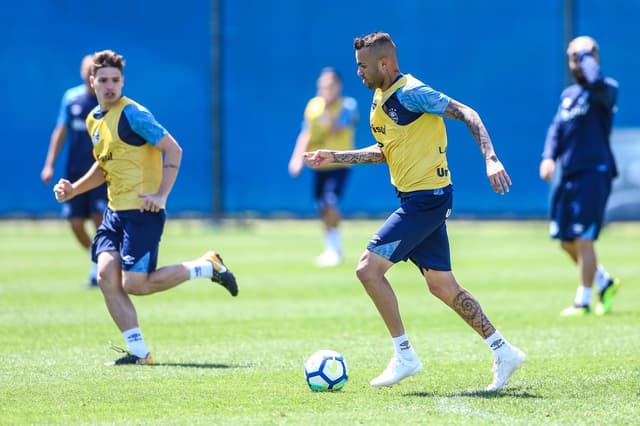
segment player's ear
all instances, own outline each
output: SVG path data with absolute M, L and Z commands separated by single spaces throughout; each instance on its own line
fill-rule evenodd
M 95 76 L 93 75 L 89 75 L 89 79 L 88 79 L 90 87 L 94 88 L 94 84 Z

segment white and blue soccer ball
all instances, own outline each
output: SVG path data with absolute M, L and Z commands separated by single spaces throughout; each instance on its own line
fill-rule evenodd
M 348 380 L 348 373 L 347 364 L 343 356 L 339 353 L 333 350 L 325 349 L 313 353 L 305 362 L 304 367 L 305 377 L 309 388 L 313 391 L 336 391 L 342 389 Z

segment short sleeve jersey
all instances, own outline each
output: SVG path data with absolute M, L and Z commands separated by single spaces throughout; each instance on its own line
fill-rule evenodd
M 359 118 L 356 99 L 349 97 L 342 97 L 332 104 L 328 106 L 323 97 L 314 97 L 308 103 L 305 109 L 304 116 L 304 128 L 308 129 L 310 133 L 310 138 L 308 150 L 313 151 L 318 149 L 341 150 L 350 150 L 354 148 L 355 126 Z M 321 169 L 327 169 L 343 167 L 348 167 L 348 165 L 341 164 L 335 165 L 335 164 L 324 166 Z
M 386 90 L 376 89 L 370 111 L 370 125 L 372 133 L 386 159 L 391 177 L 391 183 L 401 192 L 442 188 L 450 184 L 451 180 L 446 157 L 447 143 L 446 129 L 442 116 L 450 101 L 449 97 L 425 84 L 406 73 Z
M 92 146 L 90 137 L 87 131 L 85 120 L 91 110 L 97 106 L 98 102 L 96 96 L 87 92 L 87 87 L 83 84 L 72 88 L 66 91 L 63 95 L 58 114 L 56 125 L 65 127 L 67 129 L 68 153 L 65 172 L 65 177 L 70 180 L 76 180 L 82 176 L 88 171 L 95 161 L 92 154 Z
M 109 111 L 101 111 L 99 105 L 87 116 L 87 127 L 92 140 L 94 155 L 105 175 L 108 190 L 109 208 L 117 211 L 138 209 L 140 205 L 139 193 L 156 193 L 162 180 L 162 153 L 154 146 L 168 133 L 146 108 L 132 100 L 123 96 Z

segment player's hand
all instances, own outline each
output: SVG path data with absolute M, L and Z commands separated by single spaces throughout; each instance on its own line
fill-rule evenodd
M 155 194 L 137 194 L 142 200 L 140 207 L 140 212 L 148 211 L 156 213 L 160 211 L 165 204 L 167 197 Z
M 552 159 L 545 159 L 540 163 L 539 170 L 539 174 L 541 179 L 545 181 L 550 181 L 555 171 L 556 162 Z
M 503 195 L 508 192 L 512 182 L 509 176 L 501 162 L 495 157 L 486 161 L 486 166 L 487 176 L 490 182 L 492 188 L 497 194 Z
M 319 150 L 312 152 L 306 152 L 302 155 L 306 164 L 313 168 L 319 167 L 323 165 L 333 163 L 334 159 L 333 151 L 327 150 Z
M 73 189 L 72 185 L 70 181 L 66 179 L 60 179 L 57 184 L 53 188 L 53 190 L 56 200 L 61 203 L 66 201 L 71 198 L 72 198 L 73 194 Z
M 298 155 L 291 158 L 290 163 L 289 161 L 288 169 L 290 176 L 295 177 L 297 177 L 300 173 L 303 167 L 304 161 L 303 156 Z
M 44 166 L 41 172 L 40 176 L 42 181 L 45 185 L 49 185 L 51 182 L 52 177 L 54 172 L 53 167 L 49 166 Z

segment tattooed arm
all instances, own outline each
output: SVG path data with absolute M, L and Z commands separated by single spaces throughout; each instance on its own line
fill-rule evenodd
M 311 167 L 318 167 L 324 165 L 333 163 L 352 164 L 373 164 L 386 162 L 386 160 L 380 149 L 377 145 L 371 145 L 371 146 L 357 150 L 341 151 L 323 150 L 319 150 L 312 152 L 304 152 L 304 161 Z
M 478 146 L 485 160 L 487 175 L 494 191 L 502 195 L 509 190 L 512 181 L 496 155 L 489 135 L 480 117 L 476 111 L 469 107 L 453 99 L 451 99 L 443 115 L 445 117 L 463 121 L 467 126 Z

